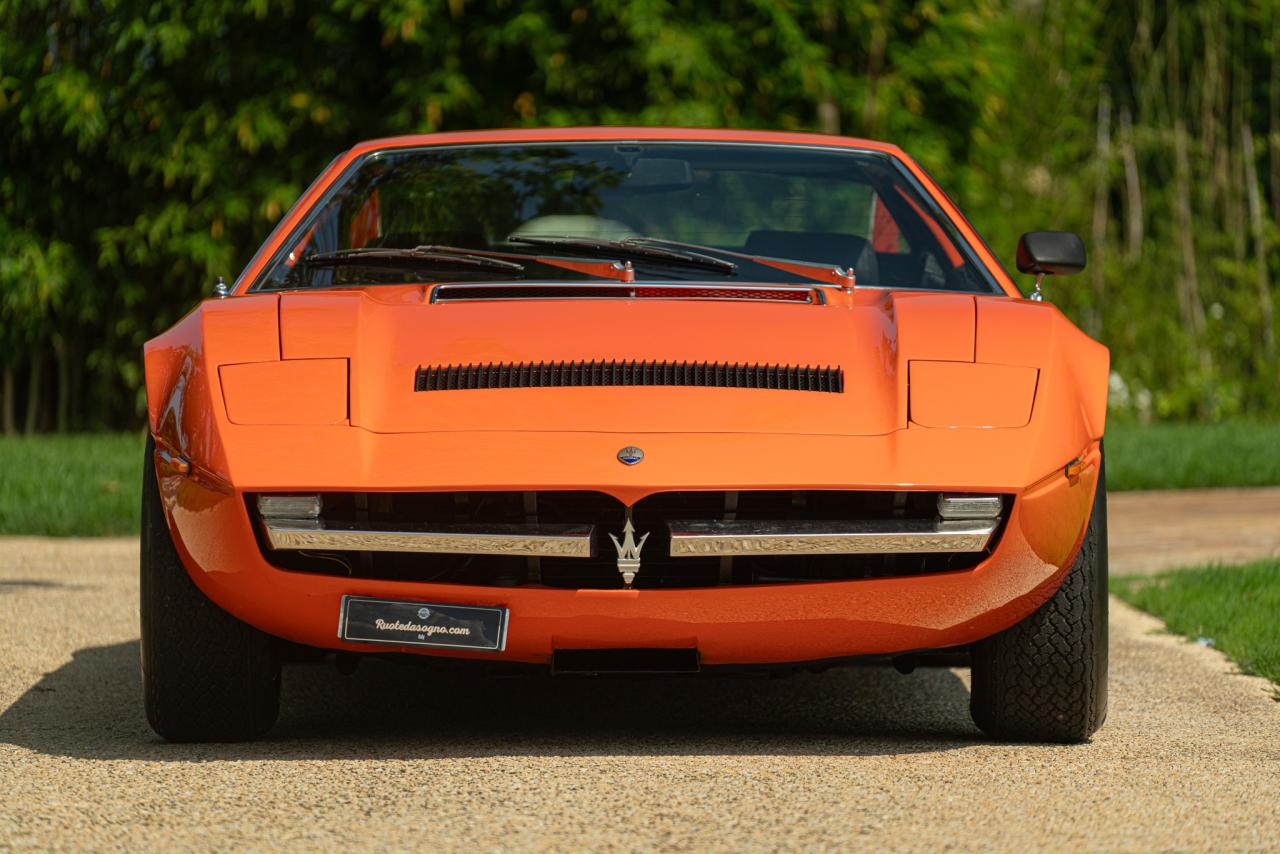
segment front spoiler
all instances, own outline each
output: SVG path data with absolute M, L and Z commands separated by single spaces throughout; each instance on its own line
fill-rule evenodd
M 509 640 L 503 653 L 448 651 L 450 656 L 547 664 L 556 649 L 611 648 L 696 648 L 706 665 L 783 663 L 941 648 L 969 643 L 1003 630 L 1034 611 L 1053 594 L 1078 551 L 1090 513 L 1100 457 L 1096 444 L 1089 452 L 1084 470 L 1069 480 L 1059 469 L 1017 495 L 1001 539 L 992 556 L 971 570 L 907 577 L 834 582 L 734 586 L 673 590 L 572 590 L 537 587 L 489 587 L 341 578 L 278 570 L 265 561 L 253 531 L 242 492 L 212 489 L 195 478 L 160 469 L 160 486 L 178 551 L 198 587 L 219 606 L 270 635 L 314 647 L 362 652 L 441 653 L 341 642 L 335 631 L 343 595 L 509 608 Z

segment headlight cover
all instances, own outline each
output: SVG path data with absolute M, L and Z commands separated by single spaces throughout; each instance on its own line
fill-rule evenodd
M 1039 370 L 1031 367 L 982 363 L 912 360 L 909 364 L 909 421 L 927 427 L 1018 428 L 1029 423 L 1034 403 Z
M 235 424 L 248 425 L 316 425 L 345 423 L 348 418 L 348 359 L 335 358 L 331 359 L 303 359 L 223 365 L 218 368 L 228 420 Z

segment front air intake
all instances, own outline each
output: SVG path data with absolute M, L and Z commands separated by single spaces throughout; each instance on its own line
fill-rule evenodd
M 649 386 L 759 389 L 843 393 L 843 373 L 840 367 L 821 367 L 700 362 L 596 361 L 478 364 L 418 367 L 415 379 L 415 392 L 484 389 L 565 387 L 632 387 Z

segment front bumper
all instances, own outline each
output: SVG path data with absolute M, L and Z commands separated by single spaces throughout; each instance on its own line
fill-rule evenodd
M 1060 468 L 1021 492 L 1014 501 L 1004 533 L 991 557 L 970 570 L 928 575 L 848 581 L 658 590 L 572 590 L 537 587 L 492 587 L 344 578 L 283 571 L 270 566 L 261 554 L 241 491 L 160 467 L 160 484 L 178 551 L 198 587 L 220 607 L 270 635 L 314 647 L 362 652 L 399 652 L 546 664 L 556 649 L 609 648 L 697 648 L 704 665 L 772 664 L 942 648 L 969 643 L 1003 630 L 1034 611 L 1053 594 L 1077 553 L 1091 509 L 1100 458 L 1096 444 L 1087 452 L 1085 469 L 1069 480 Z M 336 630 L 343 595 L 440 603 L 506 607 L 510 613 L 506 650 L 500 653 L 428 650 L 342 642 Z

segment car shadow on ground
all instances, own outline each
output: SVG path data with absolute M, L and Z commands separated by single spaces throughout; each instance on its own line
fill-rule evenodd
M 906 754 L 957 749 L 975 744 L 982 738 L 968 718 L 968 688 L 953 671 L 927 667 L 905 676 L 888 667 L 855 667 L 778 678 L 744 677 L 595 679 L 539 676 L 494 677 L 438 671 L 380 660 L 367 660 L 354 675 L 343 676 L 328 664 L 286 666 L 280 721 L 264 740 L 245 744 L 170 745 L 158 739 L 145 723 L 139 681 L 139 644 L 135 641 L 79 650 L 70 663 L 46 675 L 0 715 L 0 741 L 49 755 L 81 758 L 167 761 L 456 758 L 497 756 L 860 755 Z
M 0 579 L 0 594 L 18 591 L 24 589 L 85 589 L 86 585 L 38 579 L 17 578 L 19 579 Z

